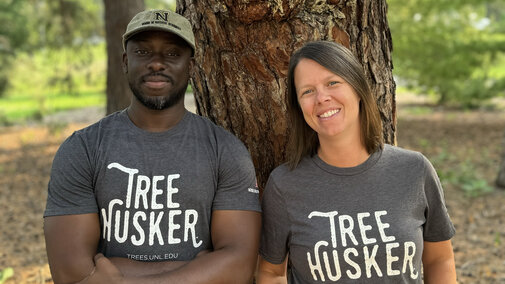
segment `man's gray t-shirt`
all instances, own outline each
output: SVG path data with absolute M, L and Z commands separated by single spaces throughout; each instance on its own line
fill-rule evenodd
M 422 154 L 386 145 L 384 149 L 373 154 L 360 166 L 349 168 L 339 168 L 328 165 L 317 156 L 304 158 L 295 170 L 290 171 L 285 164 L 273 170 L 267 183 L 262 200 L 263 218 L 263 228 L 260 253 L 265 260 L 275 264 L 282 263 L 289 253 L 288 283 L 421 283 L 423 241 L 443 241 L 451 238 L 455 231 L 447 212 L 440 182 L 432 165 Z
M 48 190 L 47 206 L 43 217 L 60 215 L 98 213 L 100 221 L 101 233 L 98 251 L 109 257 L 123 257 L 141 261 L 192 260 L 200 250 L 212 249 L 210 227 L 212 210 L 245 210 L 260 211 L 254 168 L 247 149 L 235 136 L 200 116 L 187 112 L 179 123 L 168 131 L 156 133 L 145 131 L 135 126 L 128 117 L 126 111 L 115 113 L 84 129 L 77 131 L 62 144 L 54 159 Z

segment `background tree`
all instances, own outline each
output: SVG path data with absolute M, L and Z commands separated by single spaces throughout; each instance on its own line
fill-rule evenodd
M 28 37 L 28 30 L 24 22 L 28 18 L 22 13 L 25 3 L 18 1 L 7 1 L 0 3 L 0 26 L 5 28 L 0 29 L 0 97 L 3 95 L 8 85 L 8 79 L 6 71 L 10 66 L 14 57 L 15 52 L 14 51 L 25 43 Z
M 336 41 L 350 48 L 364 66 L 364 70 L 378 102 L 384 126 L 384 138 L 389 143 L 395 143 L 395 104 L 391 57 L 391 39 L 386 17 L 386 1 L 341 1 L 335 0 L 321 1 L 291 0 L 273 1 L 205 0 L 200 1 L 177 0 L 177 11 L 191 20 L 195 32 L 197 51 L 195 57 L 196 65 L 192 73 L 193 87 L 198 112 L 230 130 L 244 142 L 250 151 L 257 170 L 258 184 L 263 187 L 272 169 L 284 160 L 289 127 L 286 115 L 286 80 L 287 66 L 291 53 L 308 41 L 320 39 Z
M 394 40 L 394 48 L 395 76 L 400 79 L 401 84 L 405 84 L 423 94 L 432 93 L 436 95 L 439 104 L 449 104 L 466 107 L 475 107 L 480 105 L 490 98 L 505 95 L 505 75 L 500 67 L 505 63 L 505 33 L 503 16 L 505 12 L 505 6 L 502 0 L 388 0 L 390 11 L 389 21 Z
M 133 16 L 144 9 L 144 0 L 104 0 L 105 14 L 105 24 L 107 48 L 107 86 L 106 93 L 107 99 L 106 110 L 107 114 L 124 108 L 129 105 L 132 94 L 122 70 L 122 56 L 123 52 L 122 41 L 122 36 L 126 29 L 127 25 Z

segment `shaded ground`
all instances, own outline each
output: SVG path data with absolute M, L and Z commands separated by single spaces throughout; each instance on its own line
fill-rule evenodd
M 414 108 L 399 102 L 398 142 L 399 146 L 420 151 L 430 159 L 444 182 L 445 195 L 448 209 L 457 231 L 453 241 L 459 283 L 505 283 L 505 190 L 493 188 L 499 167 L 505 134 L 505 110 L 464 112 L 436 110 L 430 113 L 413 114 Z M 492 192 L 479 194 L 478 188 L 484 187 L 486 181 Z M 473 194 L 478 197 L 468 197 Z M 415 108 L 421 108 L 417 104 Z
M 421 151 L 433 162 L 439 173 L 445 179 L 445 191 L 448 208 L 458 233 L 453 240 L 459 283 L 505 283 L 505 191 L 496 189 L 492 192 L 474 197 L 467 196 L 486 189 L 486 183 L 492 186 L 497 173 L 505 130 L 505 111 L 476 112 L 434 111 L 416 101 L 414 105 L 409 105 L 400 98 L 398 104 L 398 144 L 402 147 Z M 45 205 L 47 185 L 52 159 L 59 145 L 72 131 L 83 127 L 99 118 L 100 110 L 88 109 L 49 119 L 45 125 L 36 125 L 25 127 L 16 126 L 0 129 L 0 268 L 13 267 L 16 275 L 6 283 L 52 283 L 46 258 L 42 226 L 42 214 Z

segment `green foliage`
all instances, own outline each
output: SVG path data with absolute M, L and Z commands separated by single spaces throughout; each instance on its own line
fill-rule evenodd
M 14 270 L 12 268 L 8 267 L 0 271 L 0 284 L 2 284 L 3 283 L 14 275 Z
M 56 111 L 88 106 L 105 105 L 106 65 L 105 43 L 95 44 L 91 45 L 86 49 L 61 48 L 57 50 L 45 48 L 30 53 L 26 52 L 17 54 L 16 64 L 10 69 L 10 86 L 4 97 L 0 97 L 0 104 L 2 108 L 0 115 L 0 125 L 5 125 L 30 119 L 35 120 L 40 120 L 46 115 Z
M 8 0 L 0 2 L 0 25 L 3 29 L 0 29 L 0 54 L 5 55 L 12 53 L 14 49 L 21 47 L 26 41 L 28 37 L 29 31 L 26 25 L 26 16 L 23 12 L 27 5 L 26 1 Z
M 102 8 L 101 1 L 97 0 L 69 0 L 47 1 L 38 1 L 42 6 L 38 9 L 43 11 L 44 16 L 39 19 L 40 23 L 44 31 L 43 36 L 39 37 L 39 41 L 46 46 L 56 48 L 73 46 L 76 48 L 80 47 L 99 38 L 103 38 L 103 29 Z
M 20 94 L 31 94 L 38 97 L 40 93 L 49 92 L 64 92 L 77 95 L 82 91 L 87 91 L 90 89 L 105 89 L 106 58 L 105 51 L 105 43 L 90 46 L 86 49 L 81 49 L 77 50 L 70 48 L 62 48 L 57 50 L 44 48 L 33 53 L 22 53 L 17 56 L 17 63 L 11 70 L 11 84 L 12 88 L 7 91 L 8 95 L 13 96 Z
M 25 24 L 25 17 L 21 13 L 25 5 L 22 1 L 16 1 L 13 0 L 7 1 L 0 2 L 0 26 L 3 27 L 0 31 L 0 97 L 2 96 L 9 85 L 8 76 L 8 67 L 12 64 L 14 56 L 14 50 L 21 47 L 25 43 L 28 36 L 28 30 Z
M 472 197 L 476 197 L 491 192 L 495 189 L 489 185 L 488 181 L 478 176 L 475 169 L 473 165 L 470 161 L 466 160 L 454 169 L 450 170 L 445 173 L 445 180 L 450 183 L 459 186 L 467 196 Z
M 61 0 L 57 1 L 45 0 L 11 0 L 11 2 L 17 4 L 7 11 L 6 15 L 10 18 L 15 17 L 20 23 L 20 27 L 7 38 L 13 42 L 20 37 L 24 38 L 21 43 L 17 45 L 13 45 L 13 48 L 20 48 L 21 51 L 34 51 L 42 46 L 54 48 L 69 47 L 69 46 L 80 47 L 96 40 L 97 37 L 103 37 L 103 26 L 102 12 L 103 6 L 100 0 Z
M 145 0 L 145 5 L 147 9 L 168 9 L 174 11 L 175 11 L 176 7 L 176 1 L 174 0 Z
M 0 26 L 8 28 L 0 29 L 0 98 L 11 86 L 10 77 L 11 79 L 10 69 L 20 53 L 31 53 L 43 47 L 58 51 L 64 49 L 70 49 L 77 52 L 87 49 L 89 45 L 103 40 L 103 27 L 102 12 L 103 6 L 100 0 L 61 0 L 57 1 L 45 0 L 8 0 L 0 3 Z M 66 80 L 67 88 L 72 86 L 72 66 L 68 66 L 61 76 Z M 69 61 L 69 56 L 65 55 L 61 59 Z
M 504 56 L 505 52 L 505 29 L 503 28 L 505 7 L 500 1 L 467 0 L 389 0 L 389 14 L 388 19 L 393 39 L 393 58 L 395 76 L 408 86 L 418 90 L 423 93 L 436 93 L 440 104 L 454 104 L 466 107 L 476 107 L 489 98 L 505 94 Z
M 449 152 L 447 146 L 443 143 L 442 149 L 439 154 L 432 158 L 431 161 L 437 170 L 437 173 L 442 183 L 446 185 L 452 185 L 462 190 L 467 197 L 477 197 L 493 191 L 494 189 L 486 179 L 482 178 L 471 160 L 469 159 L 462 161 L 457 160 L 457 156 Z M 421 147 L 426 148 L 432 147 L 427 140 L 421 139 L 419 142 Z
M 495 247 L 499 247 L 502 243 L 500 234 L 499 232 L 495 232 L 494 243 Z

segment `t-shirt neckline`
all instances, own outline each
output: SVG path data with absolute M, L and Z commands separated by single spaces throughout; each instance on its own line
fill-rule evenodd
M 128 128 L 132 130 L 136 134 L 149 137 L 165 137 L 173 135 L 178 132 L 182 129 L 189 123 L 190 117 L 190 112 L 186 110 L 182 118 L 176 125 L 169 129 L 165 131 L 157 132 L 153 132 L 142 129 L 135 125 L 128 115 L 126 108 L 120 112 L 120 116 L 122 120 L 126 122 Z
M 337 175 L 349 176 L 356 175 L 360 174 L 366 171 L 376 164 L 380 158 L 384 149 L 379 149 L 368 157 L 366 161 L 361 164 L 354 167 L 336 167 L 328 164 L 321 159 L 317 154 L 312 157 L 312 161 L 314 162 L 316 166 L 329 173 Z

